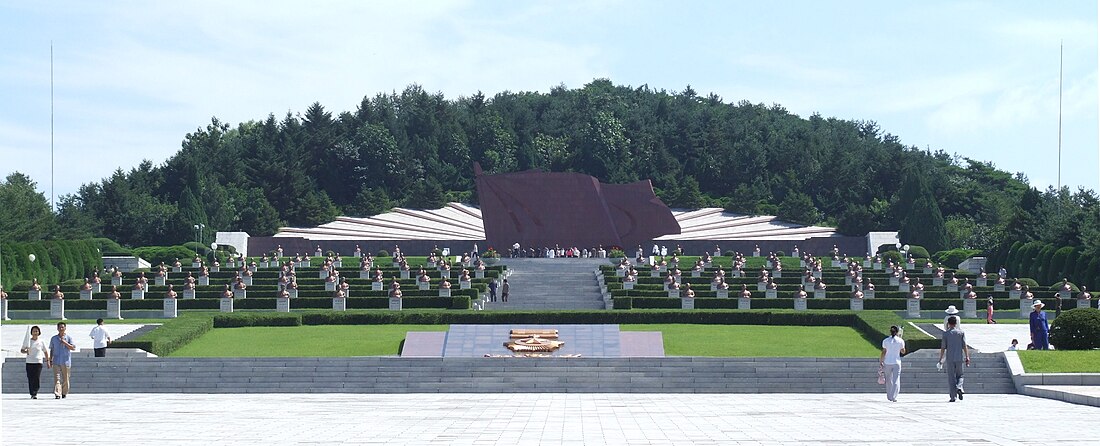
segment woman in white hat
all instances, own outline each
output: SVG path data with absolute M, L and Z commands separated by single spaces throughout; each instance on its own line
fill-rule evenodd
M 955 316 L 957 321 L 956 327 L 957 326 L 961 328 L 961 318 L 957 309 L 954 305 L 950 305 L 945 311 L 946 315 L 944 321 L 943 330 L 946 332 L 948 329 L 948 318 Z
M 1036 350 L 1049 350 L 1049 327 L 1046 314 L 1042 309 L 1045 305 L 1041 300 L 1035 300 L 1032 306 L 1034 311 L 1030 314 L 1030 327 L 1032 342 Z

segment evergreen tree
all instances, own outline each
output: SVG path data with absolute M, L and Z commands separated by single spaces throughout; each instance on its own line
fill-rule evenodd
M 901 221 L 899 237 L 903 243 L 923 246 L 931 252 L 937 252 L 944 249 L 949 245 L 945 223 L 939 207 L 926 176 L 928 171 L 915 164 L 905 169 L 903 173 L 903 185 L 899 193 L 898 208 Z

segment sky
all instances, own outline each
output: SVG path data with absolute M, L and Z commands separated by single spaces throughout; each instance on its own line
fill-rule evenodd
M 119 168 L 128 171 L 146 158 L 159 165 L 178 151 L 184 135 L 208 124 L 213 116 L 230 124 L 302 112 L 315 101 L 334 113 L 354 110 L 363 97 L 416 85 L 453 99 L 481 91 L 489 96 L 500 91 L 547 91 L 558 85 L 576 89 L 600 77 L 618 84 L 679 91 L 690 85 L 700 95 L 715 93 L 728 102 L 776 103 L 796 114 L 874 121 L 904 144 L 993 163 L 997 168 L 1024 175 L 1039 189 L 1058 183 L 1059 45 L 1064 44 L 1062 88 L 1062 185 L 1100 189 L 1097 2 L 1080 0 L 1048 2 L 1020 1 L 705 1 L 335 1 L 301 2 L 265 1 L 94 2 L 61 0 L 49 2 L 2 2 L 0 10 L 0 175 L 18 171 L 31 176 L 48 199 L 51 195 L 51 41 L 53 57 L 54 196 L 75 193 L 82 184 L 98 182 Z

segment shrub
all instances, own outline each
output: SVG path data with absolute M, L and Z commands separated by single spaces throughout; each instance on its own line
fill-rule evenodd
M 101 253 L 116 253 L 125 255 L 130 254 L 130 250 L 123 247 L 109 238 L 94 238 L 89 241 L 99 249 Z
M 916 259 L 926 259 L 930 258 L 929 254 L 926 248 L 922 246 L 916 245 L 910 245 L 910 248 L 908 252 L 910 254 Z
M 201 243 L 192 241 L 193 242 L 187 242 L 181 245 L 195 252 L 200 256 L 205 257 L 209 255 L 210 250 L 209 246 L 205 246 Z M 185 263 L 189 263 L 189 259 L 180 259 Z
M 177 318 L 169 320 L 156 329 L 144 334 L 133 340 L 125 341 L 117 340 L 112 342 L 112 348 L 138 348 L 159 356 L 165 356 L 201 336 L 213 328 L 213 318 L 208 314 L 182 314 Z
M 1025 277 L 1015 279 L 1023 285 L 1026 285 L 1033 289 L 1033 291 L 1037 291 L 1039 288 L 1039 284 L 1033 279 Z
M 1063 283 L 1059 280 L 1050 286 L 1048 289 L 1052 291 L 1060 291 Z M 1078 286 L 1072 282 L 1068 282 L 1073 293 L 1077 293 L 1081 291 Z
M 722 254 L 726 257 L 732 257 L 735 255 L 735 251 L 731 250 L 727 250 Z
M 381 258 L 384 257 L 390 257 L 390 253 L 386 250 L 384 249 L 380 249 L 376 254 L 376 256 Z
M 875 254 L 882 254 L 893 251 L 897 253 L 898 249 L 895 244 L 883 244 L 878 247 Z
M 980 254 L 980 251 L 976 250 L 964 249 L 960 248 L 950 250 L 940 251 L 931 257 L 937 264 L 945 265 L 950 268 L 957 268 L 960 263 L 968 258 Z
M 903 262 L 902 256 L 899 251 L 893 250 L 895 251 L 888 251 L 881 253 L 883 264 L 891 260 L 898 264 Z
M 294 313 L 284 313 L 251 312 L 247 313 L 231 313 L 213 316 L 213 328 L 227 328 L 261 326 L 298 326 L 302 325 L 302 318 L 300 314 Z
M 788 255 L 783 251 L 775 251 L 774 254 L 779 257 L 785 257 Z
M 614 249 L 610 251 L 608 256 L 612 259 L 616 259 L 626 257 L 625 253 L 622 250 L 618 249 Z
M 1056 318 L 1050 331 L 1050 340 L 1057 350 L 1088 350 L 1100 348 L 1100 309 L 1089 308 L 1087 309 L 1073 309 L 1065 312 L 1060 316 Z
M 178 245 L 176 246 L 158 246 L 142 247 L 134 249 L 132 254 L 147 261 L 153 266 L 158 265 L 162 262 L 168 265 L 172 265 L 177 258 L 184 262 L 197 256 L 196 252 L 184 246 Z

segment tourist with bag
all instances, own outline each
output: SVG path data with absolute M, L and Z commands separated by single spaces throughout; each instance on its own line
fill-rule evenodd
M 882 343 L 882 351 L 880 355 L 880 371 L 879 384 L 886 384 L 886 389 L 887 399 L 892 402 L 896 402 L 900 389 L 901 355 L 906 354 L 905 343 L 899 334 L 900 328 L 896 325 L 890 327 L 890 336 L 884 339 Z

